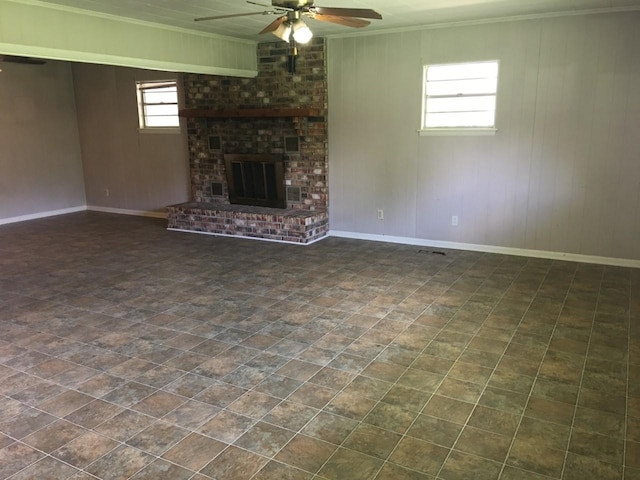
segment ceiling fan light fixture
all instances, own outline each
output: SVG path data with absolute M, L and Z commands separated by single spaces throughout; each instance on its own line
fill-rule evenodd
M 293 37 L 296 42 L 301 44 L 305 44 L 309 42 L 313 36 L 313 34 L 309 27 L 300 19 L 298 19 L 293 22 Z
M 291 22 L 284 22 L 279 25 L 277 29 L 272 32 L 275 36 L 286 42 L 289 42 L 292 30 Z

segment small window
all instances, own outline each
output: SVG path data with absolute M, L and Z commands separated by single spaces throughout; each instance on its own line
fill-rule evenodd
M 498 72 L 499 65 L 497 61 L 432 65 L 424 66 L 424 88 L 422 126 L 422 131 L 455 131 L 464 130 L 495 131 L 495 119 Z
M 150 82 L 136 82 L 138 102 L 139 124 L 140 129 L 176 129 L 179 125 L 177 87 L 176 81 L 152 81 Z

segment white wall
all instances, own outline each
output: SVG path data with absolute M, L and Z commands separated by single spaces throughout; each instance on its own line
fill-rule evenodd
M 631 259 L 640 260 L 640 32 L 640 12 L 555 18 L 333 39 L 328 43 L 329 93 L 329 135 L 331 230 L 338 231 Z M 422 64 L 483 60 L 500 59 L 500 70 L 496 135 L 481 137 L 419 137 Z M 384 209 L 384 221 L 376 220 L 376 209 Z M 450 226 L 453 214 L 459 216 L 459 227 Z
M 67 63 L 50 61 L 43 65 L 23 65 L 4 62 L 0 64 L 1 71 L 0 76 L 0 224 L 19 217 L 34 216 L 48 212 L 84 207 L 85 202 L 83 175 L 78 135 L 71 69 Z
M 139 131 L 135 82 L 141 80 L 166 80 L 180 78 L 177 74 L 119 67 L 85 64 L 73 64 L 73 70 L 87 202 L 88 206 L 138 211 L 153 211 L 162 212 L 167 205 L 183 202 L 190 199 L 188 154 L 185 133 L 145 133 Z

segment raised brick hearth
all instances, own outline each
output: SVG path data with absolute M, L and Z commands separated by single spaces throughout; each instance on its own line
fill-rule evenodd
M 257 48 L 258 74 L 256 78 L 239 78 L 191 74 L 184 74 L 185 108 L 180 112 L 187 122 L 192 202 L 168 207 L 170 229 L 259 238 L 305 244 L 323 237 L 328 231 L 327 91 L 324 39 L 314 39 L 311 44 L 300 48 L 294 74 L 287 70 L 288 43 L 280 42 L 259 44 Z M 287 191 L 285 209 L 231 204 L 225 166 L 225 156 L 257 154 L 282 157 L 284 184 L 292 192 Z
M 192 202 L 169 206 L 169 229 L 174 230 L 253 238 L 302 244 L 309 244 L 325 236 L 328 228 L 328 214 L 324 211 L 317 211 L 294 209 L 282 209 L 218 203 L 202 203 Z

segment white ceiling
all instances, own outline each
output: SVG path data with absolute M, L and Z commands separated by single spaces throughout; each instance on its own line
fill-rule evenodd
M 365 32 L 458 22 L 474 21 L 506 17 L 536 15 L 578 13 L 584 11 L 608 11 L 640 9 L 640 0 L 393 0 L 316 0 L 316 6 L 335 7 L 372 8 L 382 14 L 384 20 L 372 20 L 372 24 L 361 31 L 310 19 L 308 23 L 316 36 L 323 36 L 359 32 Z M 263 38 L 255 34 L 277 17 L 259 15 L 202 22 L 193 22 L 197 17 L 254 12 L 261 12 L 261 7 L 249 4 L 242 0 L 45 0 L 45 3 L 55 4 L 189 29 L 254 40 L 272 39 L 268 36 Z M 260 3 L 270 4 L 269 0 Z

